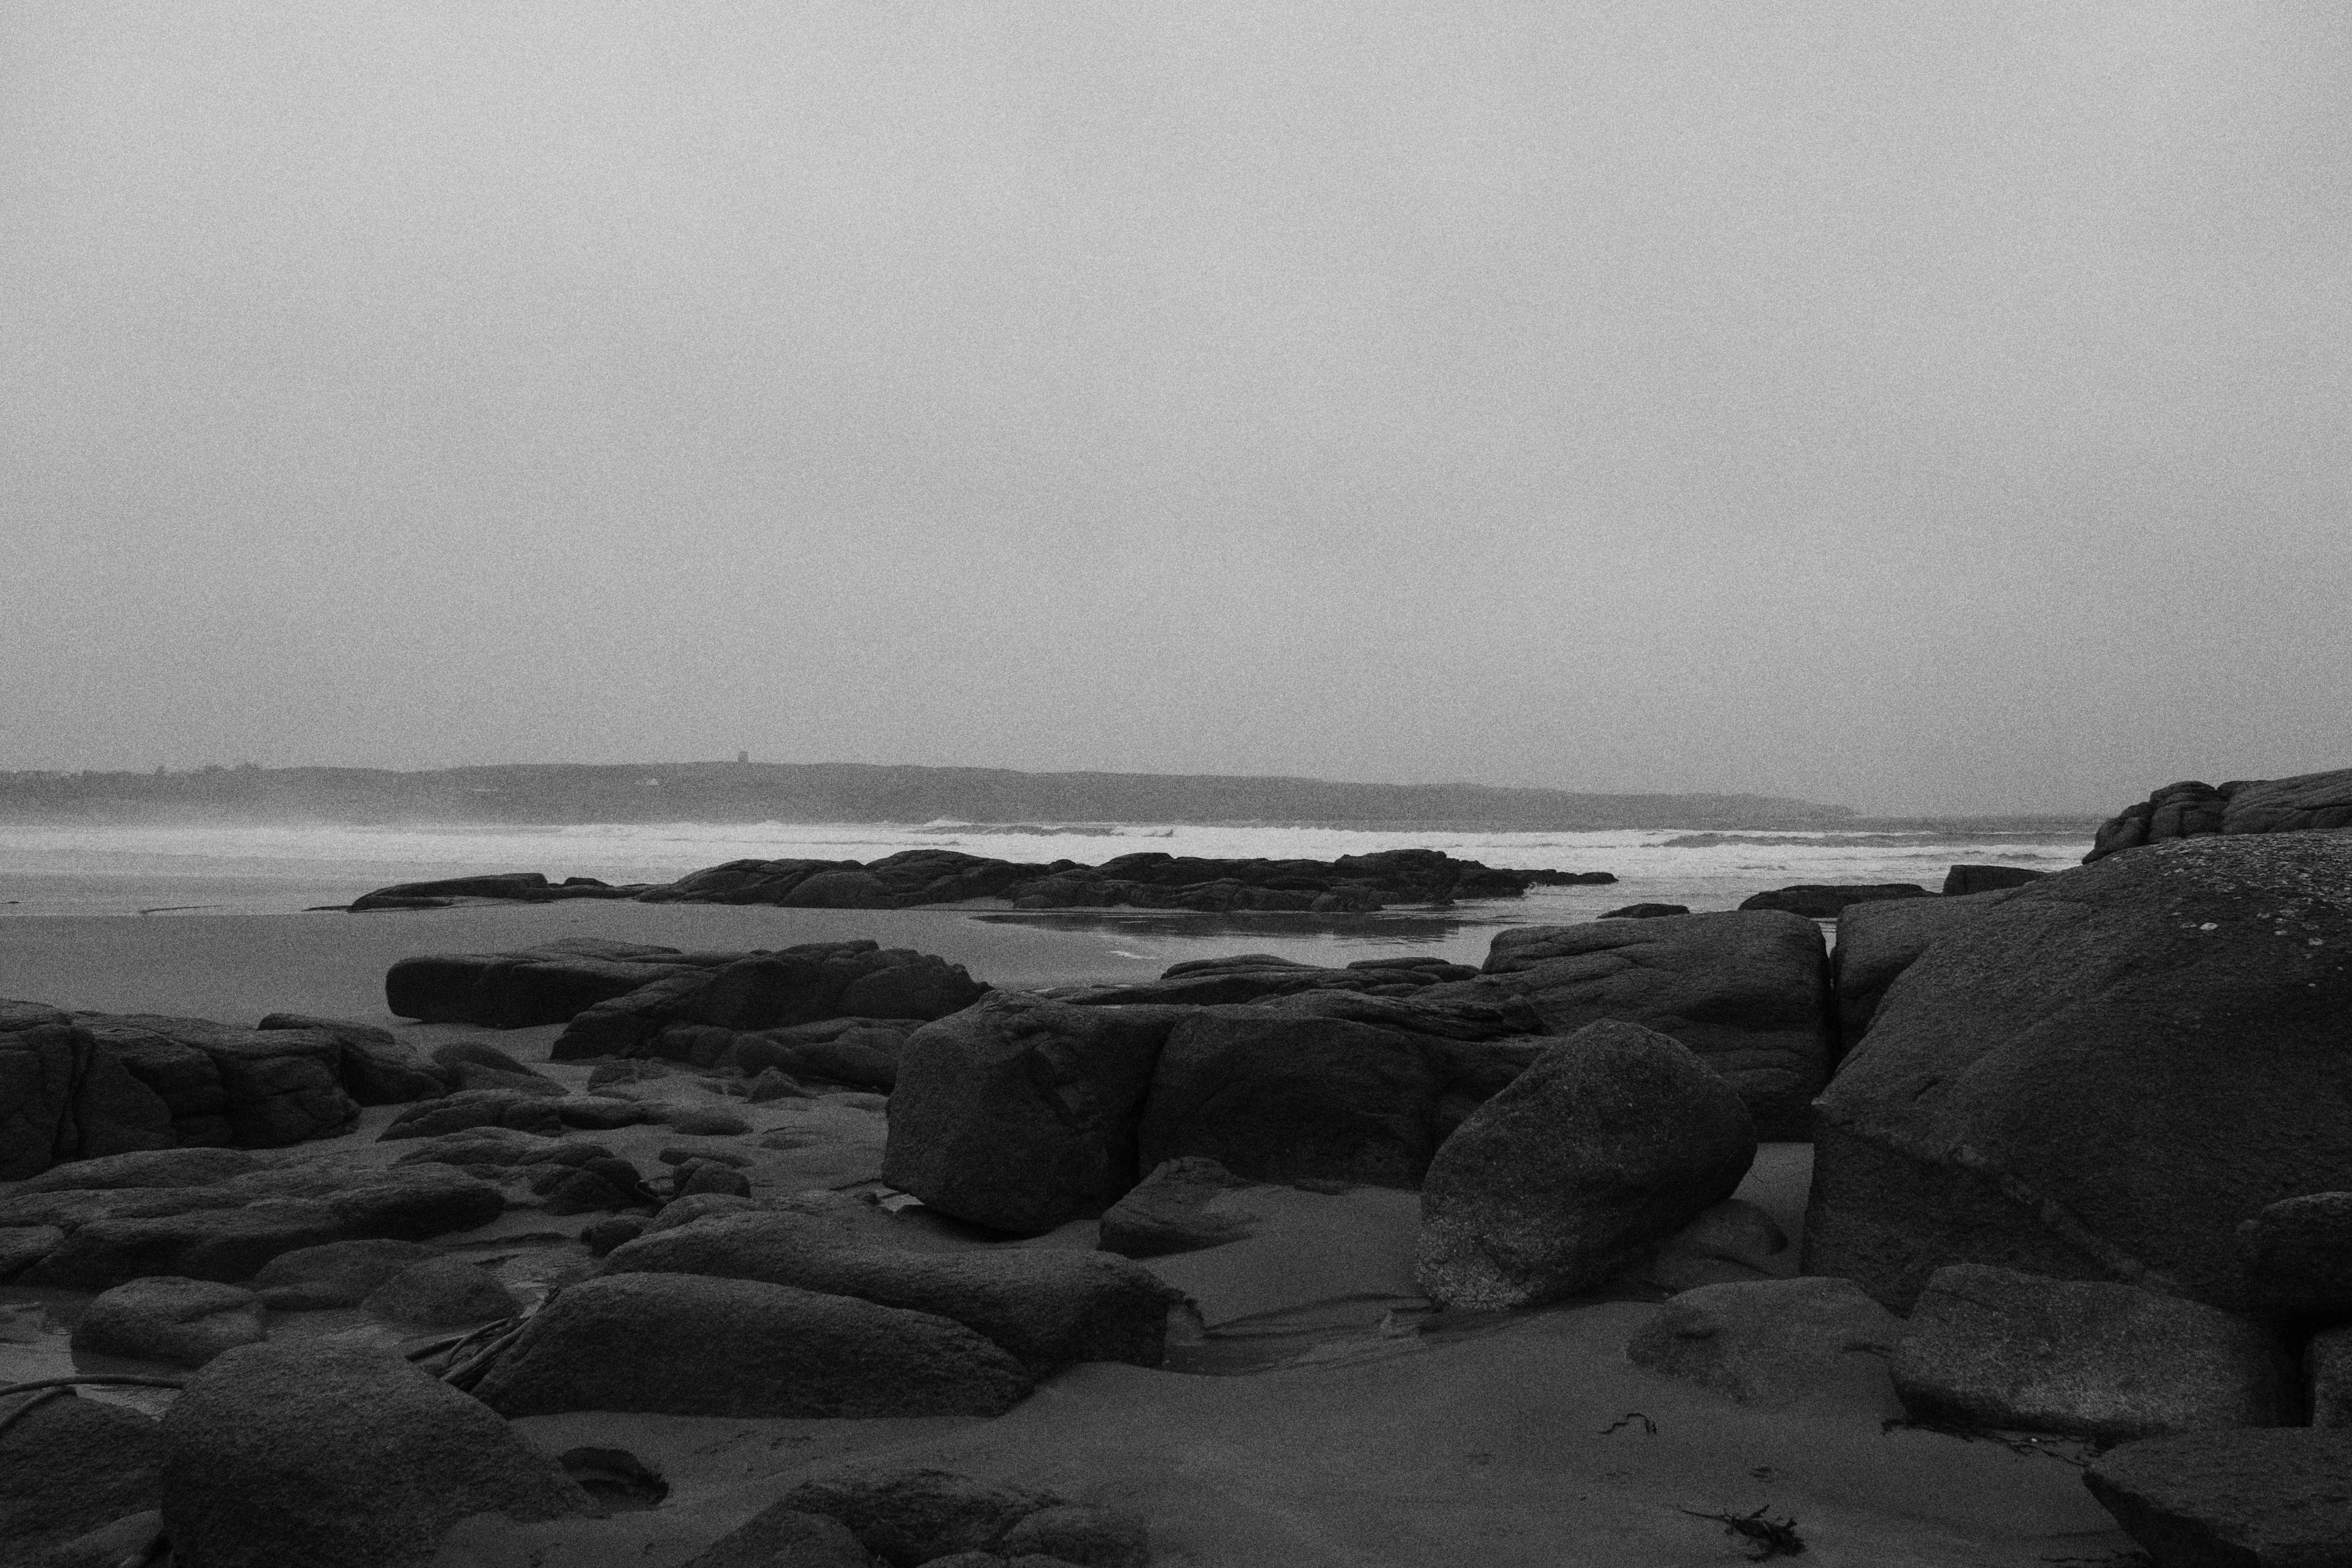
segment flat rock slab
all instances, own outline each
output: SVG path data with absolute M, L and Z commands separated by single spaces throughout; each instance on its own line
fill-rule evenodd
M 2352 1568 L 2352 1432 L 2281 1428 L 2177 1435 L 2126 1444 L 2097 1460 L 2084 1477 L 2089 1489 L 2161 1568 Z
M 1902 1324 L 1852 1281 L 1823 1277 L 1712 1285 L 1686 1290 L 1664 1304 L 1626 1343 L 1626 1358 L 1634 1365 L 1712 1390 L 1745 1405 L 1780 1409 L 1824 1401 L 1855 1405 L 1893 1416 L 1901 1411 L 1885 1364 Z

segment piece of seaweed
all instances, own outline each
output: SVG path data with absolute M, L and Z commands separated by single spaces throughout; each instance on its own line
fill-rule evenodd
M 1778 1521 L 1769 1518 L 1768 1504 L 1746 1515 L 1682 1510 L 1688 1516 L 1709 1520 L 1725 1525 L 1726 1533 L 1745 1540 L 1752 1549 L 1748 1555 L 1750 1562 L 1762 1562 L 1780 1555 L 1799 1555 L 1806 1551 L 1805 1543 L 1798 1533 L 1794 1516 Z

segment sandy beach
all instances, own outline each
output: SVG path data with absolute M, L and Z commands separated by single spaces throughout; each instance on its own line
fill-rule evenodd
M 814 1421 L 585 1413 L 520 1418 L 517 1427 L 551 1454 L 583 1444 L 625 1448 L 663 1473 L 672 1492 L 658 1510 L 533 1525 L 482 1515 L 450 1534 L 435 1562 L 451 1568 L 682 1563 L 819 1467 L 860 1454 L 1016 1482 L 1139 1512 L 1167 1568 L 1293 1568 L 1311 1564 L 1685 1565 L 1743 1561 L 1747 1544 L 1713 1515 L 1793 1518 L 1813 1562 L 1831 1568 L 1990 1568 L 2101 1559 L 2129 1545 L 2084 1489 L 2066 1444 L 2034 1452 L 1885 1425 L 1903 1415 L 1882 1365 L 1867 1355 L 1800 1409 L 1760 1411 L 1630 1365 L 1622 1345 L 1657 1308 L 1620 1294 L 1513 1312 L 1431 1317 L 1413 1283 L 1416 1194 L 1364 1186 L 1336 1194 L 1253 1188 L 1264 1224 L 1250 1240 L 1146 1263 L 1197 1304 L 1207 1336 L 1159 1370 L 1089 1363 L 1057 1375 L 1004 1417 Z M 509 949 L 562 935 L 605 935 L 700 948 L 765 946 L 856 935 L 943 953 L 1001 986 L 1034 986 L 1155 973 L 1157 964 L 1111 951 L 1115 937 L 987 923 L 950 911 L 888 913 L 577 904 L 392 915 L 22 920 L 0 923 L 0 992 L 69 1007 L 202 1016 L 240 1024 L 278 1008 L 394 1023 L 383 1009 L 383 968 L 415 952 Z M 747 1110 L 754 1195 L 877 1189 L 887 1109 L 879 1096 L 838 1094 L 746 1107 L 684 1077 L 662 1083 L 663 1095 Z M 491 1225 L 436 1241 L 529 1296 L 591 1268 L 569 1220 L 522 1205 Z M 73 1364 L 62 1342 L 80 1297 L 0 1287 L 16 1342 L 0 1349 L 8 1376 L 46 1375 Z M 1799 1237 L 1811 1161 L 1808 1145 L 1766 1144 L 1740 1193 Z M 355 1133 L 285 1151 L 290 1160 L 361 1168 L 383 1164 L 408 1145 L 373 1142 L 397 1107 L 368 1110 Z M 403 1343 L 394 1329 L 348 1310 L 274 1315 L 272 1333 Z M 500 1047 L 578 1089 L 590 1068 L 546 1061 L 552 1026 L 490 1035 Z M 660 1148 L 695 1141 L 647 1125 L 597 1135 L 619 1154 L 652 1168 Z M 1097 1222 L 1081 1219 L 1017 1247 L 1094 1247 Z M 398 1024 L 420 1047 L 486 1033 L 467 1026 Z M 121 1395 L 154 1409 L 169 1395 Z

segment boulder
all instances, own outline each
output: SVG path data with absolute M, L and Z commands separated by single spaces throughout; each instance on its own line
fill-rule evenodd
M 1659 902 L 1639 902 L 1605 912 L 1597 919 L 1652 919 L 1685 915 L 1692 912 L 1687 906 Z
M 1546 1035 L 1563 1036 L 1601 1019 L 1638 1024 L 1678 1039 L 1739 1091 L 1764 1139 L 1801 1141 L 1810 1135 L 1810 1102 L 1826 1079 L 1833 1036 L 1826 951 L 1820 930 L 1810 920 L 1784 911 L 1748 911 L 1507 929 L 1494 938 L 1483 977 L 1417 994 L 1420 1005 L 1440 1005 L 1451 996 L 1517 996 L 1532 1005 Z
M 2308 1394 L 2308 1409 L 2311 1426 L 2326 1428 L 2352 1428 L 2352 1324 L 2327 1329 L 2314 1334 L 2306 1345 L 2304 1359 Z
M 446 1095 L 451 1086 L 446 1073 L 398 1041 L 388 1030 L 357 1022 L 278 1011 L 263 1017 L 255 1027 L 261 1031 L 295 1029 L 323 1033 L 336 1039 L 341 1049 L 340 1071 L 344 1090 L 362 1107 L 402 1103 Z
M 1085 1007 L 1002 993 L 913 1033 L 898 1065 L 898 1086 L 891 1098 L 882 1179 L 945 1215 L 1006 1231 L 1039 1235 L 1072 1218 L 1099 1213 L 1135 1184 L 1138 1174 L 1137 1138 L 1146 1094 L 1168 1034 L 1190 1010 L 1171 1008 Z
M 2352 1164 L 2352 1041 L 2342 1023 L 2352 1005 L 2352 837 L 2284 833 L 2167 843 L 2023 887 L 1930 947 L 1889 990 L 1866 1038 L 1822 1096 L 1806 1241 L 1806 1271 L 1850 1276 L 1899 1311 L 1944 1264 L 1977 1261 L 2052 1277 L 2126 1281 L 2237 1310 L 2252 1303 L 2237 1252 L 2237 1226 L 2279 1200 L 2336 1188 Z
M 1984 1265 L 1958 1264 L 1937 1269 L 1918 1297 L 1891 1363 L 1896 1389 L 1913 1411 L 1983 1426 L 2047 1430 L 2109 1441 L 2180 1431 L 2279 1425 L 2294 1402 L 2280 1349 L 2261 1323 L 2211 1307 L 2119 1284 L 2051 1279 Z
M 13 1280 L 56 1248 L 67 1235 L 62 1227 L 52 1226 L 0 1226 L 0 1281 Z
M 68 1015 L 37 1003 L 0 1001 L 0 1181 L 34 1175 L 60 1162 L 172 1146 L 175 1142 L 168 1109 Z
M 847 1525 L 832 1517 L 772 1507 L 721 1538 L 686 1564 L 686 1568 L 778 1568 L 779 1563 L 796 1568 L 871 1568 L 875 1561 Z
M 100 1291 L 145 1276 L 172 1276 L 228 1283 L 243 1283 L 278 1254 L 344 1238 L 345 1232 L 334 1211 L 323 1203 L 303 1200 L 264 1200 L 232 1208 L 209 1209 L 157 1217 L 95 1219 L 72 1230 L 53 1250 L 16 1279 L 18 1285 Z
M 1138 1259 L 1207 1249 L 1248 1237 L 1255 1228 L 1244 1215 L 1213 1212 L 1208 1206 L 1218 1194 L 1248 1184 L 1213 1160 L 1194 1156 L 1163 1162 L 1101 1215 L 1097 1244 L 1102 1250 Z
M 426 1327 L 455 1327 L 510 1317 L 521 1311 L 521 1303 L 486 1268 L 453 1258 L 437 1257 L 415 1263 L 372 1290 L 362 1302 L 362 1309 L 374 1317 Z
M 887 1094 L 895 1089 L 898 1059 L 903 1056 L 911 1029 L 881 1026 L 866 1019 L 845 1018 L 763 1032 L 734 1035 L 725 1053 L 713 1060 L 724 1060 L 748 1077 L 773 1071 L 788 1077 L 812 1079 L 872 1089 Z
M 1340 967 L 1322 967 L 1266 954 L 1244 954 L 1172 964 L 1155 981 L 1087 988 L 1065 998 L 1078 1005 L 1201 1005 L 1240 1004 L 1320 990 L 1404 994 L 1439 983 L 1474 978 L 1477 970 L 1439 959 L 1408 958 L 1367 961 Z
M 932 1468 L 899 1468 L 869 1462 L 849 1465 L 798 1484 L 773 1505 L 769 1513 L 811 1515 L 840 1521 L 885 1564 L 911 1568 L 961 1552 L 984 1552 L 999 1557 L 1012 1531 L 1035 1513 L 1066 1506 L 1066 1499 Z
M 1768 1212 L 1753 1204 L 1735 1198 L 1709 1206 L 1663 1243 L 1649 1259 L 1628 1271 L 1641 1280 L 1672 1294 L 1712 1284 L 1779 1279 L 1794 1261 L 1785 1232 Z
M 320 1310 L 356 1306 L 380 1285 L 414 1265 L 436 1255 L 414 1241 L 383 1238 L 335 1241 L 281 1254 L 267 1262 L 252 1278 L 251 1288 L 269 1310 L 281 1311 Z
M 1870 1403 L 1895 1408 L 1885 1363 L 1903 1324 L 1850 1280 L 1819 1277 L 1713 1284 L 1686 1290 L 1664 1304 L 1628 1342 L 1625 1353 L 1632 1364 L 1706 1387 L 1740 1404 L 1785 1410 L 1818 1402 Z
M 1949 868 L 1940 892 L 1945 896 L 1964 896 L 2022 886 L 2049 874 L 2046 870 L 2025 868 L 1994 865 L 1956 864 Z
M 99 1293 L 77 1318 L 69 1340 L 74 1352 L 201 1366 L 228 1350 L 264 1339 L 263 1301 L 253 1292 L 233 1285 L 182 1278 L 154 1277 L 134 1279 Z
M 1423 1184 L 1415 1272 L 1424 1292 L 1444 1307 L 1479 1310 L 1525 1306 L 1591 1289 L 1738 1188 L 1757 1150 L 1752 1119 L 1734 1089 L 1676 1040 L 1634 1025 L 1607 1022 L 1588 1026 L 1546 1050 L 1522 1075 L 1470 1115 L 1436 1152 Z
M 148 1508 L 119 1518 L 52 1548 L 47 1556 L 37 1558 L 38 1568 L 121 1568 L 124 1563 L 144 1564 L 162 1553 L 163 1545 L 161 1510 Z M 14 1563 L 16 1559 L 0 1559 Z
M 605 1278 L 643 1273 L 685 1274 L 753 1280 L 864 1300 L 948 1320 L 981 1333 L 1019 1359 L 1033 1376 L 1042 1377 L 1081 1361 L 1115 1361 L 1155 1368 L 1162 1360 L 1168 1310 L 1181 1297 L 1138 1263 L 1096 1252 L 1058 1249 L 999 1249 L 940 1252 L 877 1244 L 810 1214 L 773 1211 L 720 1215 L 642 1237 L 614 1251 L 602 1268 Z
M 0 1432 L 0 1552 L 9 1561 L 37 1563 L 43 1553 L 127 1515 L 155 1508 L 163 1446 L 157 1422 L 134 1409 L 70 1394 L 43 1400 Z M 0 1399 L 0 1415 L 23 1408 L 30 1395 Z
M 360 1109 L 344 1089 L 346 1047 L 332 1031 L 313 1029 L 239 1029 L 208 1020 L 152 1015 L 78 1015 L 103 1051 L 116 1058 L 167 1107 L 177 1143 L 190 1145 L 229 1143 L 247 1148 L 274 1148 L 348 1131 Z
M 1836 1001 L 1839 1062 L 1858 1045 L 1867 1030 L 1889 985 L 1934 942 L 1949 932 L 1962 928 L 2009 896 L 2004 889 L 1957 897 L 1876 901 L 1857 906 L 1840 921 L 1837 944 L 1832 954 L 1832 974 Z
M 440 1099 L 411 1103 L 378 1136 L 379 1141 L 436 1137 L 490 1126 L 545 1133 L 560 1132 L 565 1123 L 550 1098 L 505 1088 L 464 1090 Z
M 565 1289 L 544 1307 L 476 1388 L 488 1407 L 510 1417 L 584 1409 L 664 1414 L 803 1418 L 1001 1414 L 1027 1394 L 1031 1380 L 1011 1355 L 976 1332 L 942 1318 L 754 1280 L 664 1273 L 628 1273 L 596 1279 Z
M 491 1510 L 526 1521 L 593 1513 L 596 1507 L 554 1460 L 541 1454 L 478 1401 L 442 1384 L 392 1352 L 329 1341 L 248 1346 L 226 1352 L 192 1378 L 163 1422 L 162 1508 L 177 1559 L 206 1568 L 422 1568 L 433 1559 L 440 1536 L 459 1518 Z
M 753 1131 L 752 1123 L 738 1112 L 715 1106 L 666 1104 L 651 1109 L 651 1119 L 678 1133 L 693 1136 L 739 1136 Z
M 1784 910 L 1812 920 L 1839 920 L 1847 906 L 1874 901 L 1933 897 L 1923 885 L 1906 884 L 1816 884 L 1796 885 L 1753 894 L 1738 906 L 1740 910 Z
M 2352 1192 L 2332 1191 L 2302 1194 L 2268 1205 L 2237 1228 L 2236 1242 L 2251 1305 L 2301 1315 L 2352 1316 Z
M 2188 1433 L 2126 1443 L 2094 1461 L 2084 1477 L 2089 1490 L 2161 1568 L 2250 1565 L 2257 1568 L 2352 1568 L 2352 1432 L 2287 1428 Z
M 2304 774 L 2271 781 L 2232 781 L 2215 786 L 2186 780 L 2154 791 L 2147 801 L 2131 806 L 2098 827 L 2086 865 L 2125 849 L 2181 837 L 2220 834 L 2237 836 L 2284 832 L 2339 831 L 2352 826 L 2352 768 Z
M 46 1192 L 133 1189 L 167 1189 L 209 1185 L 269 1167 L 267 1161 L 245 1151 L 223 1147 L 144 1151 L 76 1161 L 25 1181 L 15 1189 L 16 1195 Z
M 386 1007 L 396 1016 L 429 1022 L 469 1023 L 495 1028 L 515 1028 L 565 1022 L 589 1007 L 670 977 L 701 978 L 706 965 L 688 962 L 674 948 L 592 939 L 569 939 L 519 952 L 489 954 L 433 954 L 400 960 L 388 970 L 385 980 Z
M 1405 1188 L 1419 1185 L 1438 1141 L 1431 1122 L 1444 1086 L 1431 1052 L 1419 1037 L 1367 1023 L 1244 1005 L 1193 1009 L 1167 1036 L 1139 1129 L 1138 1158 L 1144 1168 L 1185 1156 L 1211 1158 L 1239 1174 L 1275 1182 L 1316 1177 Z
M 1034 1558 L 1092 1568 L 1145 1568 L 1150 1555 L 1147 1528 L 1139 1518 L 1119 1510 L 1071 1504 L 1040 1509 L 1023 1517 L 997 1542 L 996 1551 L 1013 1563 Z

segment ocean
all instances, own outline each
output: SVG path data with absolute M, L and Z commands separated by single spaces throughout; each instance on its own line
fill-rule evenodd
M 1426 951 L 1479 954 L 1496 925 L 1575 922 L 1632 902 L 1677 902 L 1696 910 L 1729 910 L 1756 891 L 1803 882 L 1916 882 L 1936 891 L 1952 863 L 1997 863 L 2054 870 L 2077 863 L 2088 844 L 2087 831 L 1906 829 L 1743 830 L 1647 828 L 1550 832 L 1391 831 L 1254 826 L 971 824 L 942 821 L 924 824 L 645 823 L 531 826 L 0 826 L 0 916 L 108 915 L 165 918 L 218 913 L 278 913 L 342 903 L 383 884 L 490 871 L 531 870 L 623 883 L 663 880 L 733 858 L 804 858 L 869 860 L 913 847 L 948 848 L 1013 860 L 1098 862 L 1139 849 L 1215 858 L 1332 858 L 1382 849 L 1426 847 L 1498 867 L 1613 872 L 1616 884 L 1535 889 L 1525 898 L 1339 922 L 1282 915 L 1229 917 L 1084 911 L 1014 918 L 1045 925 L 1102 927 L 1108 921 L 1154 938 L 1155 951 L 1186 951 L 1263 932 L 1250 946 L 1276 951 L 1410 942 Z

